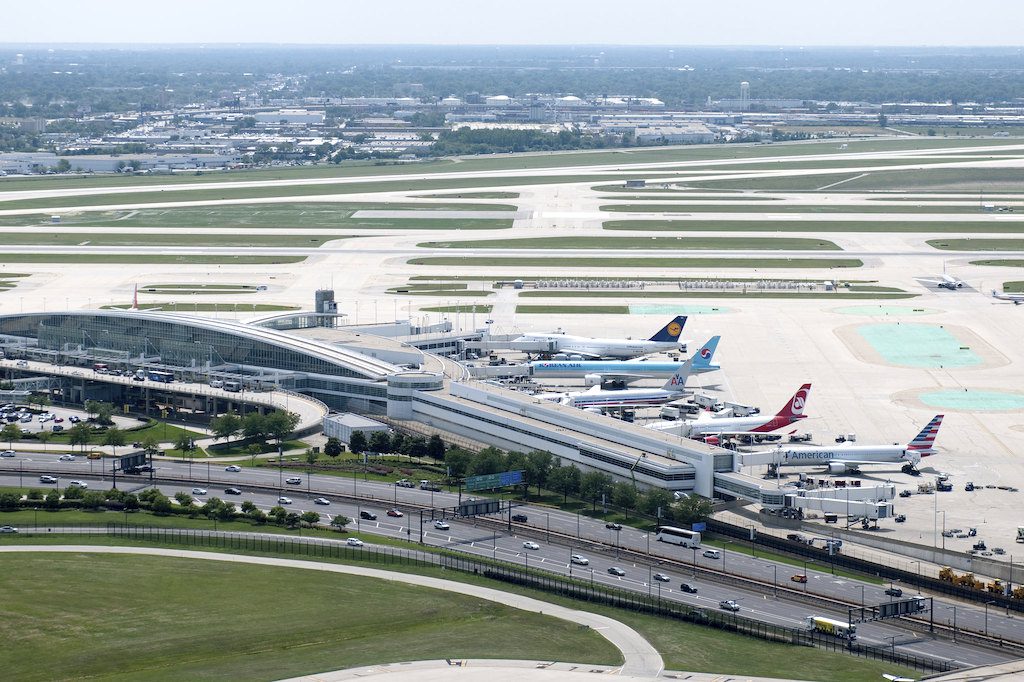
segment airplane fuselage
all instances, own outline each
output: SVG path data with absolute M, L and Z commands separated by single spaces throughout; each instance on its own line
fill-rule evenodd
M 767 433 L 793 423 L 805 417 L 803 415 L 785 416 L 776 415 L 767 419 L 763 416 L 715 418 L 688 422 L 689 436 L 722 434 L 739 433 Z
M 643 340 L 609 339 L 580 337 L 558 334 L 526 334 L 512 341 L 514 345 L 516 341 L 533 342 L 552 342 L 552 353 L 578 353 L 589 356 L 628 359 L 662 351 L 677 350 L 680 345 L 678 341 L 667 342 Z
M 796 446 L 777 449 L 778 458 L 777 462 L 782 465 L 810 465 L 849 461 L 855 463 L 869 462 L 888 463 L 907 461 L 916 458 L 912 455 L 908 455 L 908 448 L 901 446 L 846 445 L 834 447 L 816 447 L 812 446 L 800 447 Z
M 669 377 L 677 371 L 682 363 L 678 362 L 629 362 L 607 361 L 535 361 L 530 363 L 533 376 L 537 377 L 566 378 L 582 377 L 592 374 L 633 374 L 649 376 L 654 378 Z M 717 364 L 709 367 L 694 367 L 692 373 L 697 374 L 718 370 Z

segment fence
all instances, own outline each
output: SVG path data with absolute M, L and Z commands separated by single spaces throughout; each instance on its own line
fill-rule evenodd
M 906 654 L 887 647 L 864 646 L 809 630 L 775 625 L 736 614 L 690 606 L 680 602 L 661 599 L 660 590 L 647 594 L 595 583 L 593 569 L 575 568 L 576 576 L 566 577 L 528 566 L 474 556 L 450 549 L 434 552 L 379 546 L 352 547 L 341 541 L 316 538 L 154 527 L 114 523 L 103 525 L 74 524 L 22 529 L 23 534 L 40 534 L 68 532 L 91 533 L 150 543 L 263 553 L 299 555 L 312 558 L 367 562 L 387 566 L 430 566 L 483 576 L 497 581 L 531 588 L 559 596 L 620 608 L 751 636 L 765 640 L 801 646 L 814 646 L 890 662 L 923 671 L 948 671 L 954 667 L 950 661 Z

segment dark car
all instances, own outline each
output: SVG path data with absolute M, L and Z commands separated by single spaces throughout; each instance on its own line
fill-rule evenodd
M 903 498 L 911 497 L 913 493 L 912 492 L 912 491 L 908 489 L 903 489 L 899 494 L 900 497 Z
M 890 587 L 885 590 L 885 593 L 887 596 L 900 597 L 902 596 L 903 592 L 901 588 L 894 587 Z
M 360 518 L 367 520 L 376 520 L 378 516 L 374 513 L 369 511 L 362 510 L 364 511 L 360 511 Z
M 237 488 L 232 487 L 230 488 L 225 489 L 225 494 L 232 495 L 241 495 L 242 491 L 241 490 Z
M 681 583 L 680 588 L 683 592 L 688 593 L 694 594 L 698 592 L 697 587 L 688 583 Z
M 613 566 L 606 569 L 609 574 L 621 577 L 626 575 L 626 573 L 621 567 Z
M 621 524 L 615 523 L 606 523 L 605 525 L 606 529 L 614 530 L 616 531 L 620 531 L 623 527 Z
M 525 523 L 528 519 L 527 515 L 523 514 L 513 514 L 511 520 L 515 522 Z

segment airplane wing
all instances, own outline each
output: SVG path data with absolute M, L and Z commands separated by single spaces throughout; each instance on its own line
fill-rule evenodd
M 631 383 L 638 380 L 655 378 L 653 376 L 641 374 L 628 374 L 618 373 L 608 374 L 601 372 L 594 372 L 601 376 L 603 382 L 610 382 L 617 381 L 625 383 Z

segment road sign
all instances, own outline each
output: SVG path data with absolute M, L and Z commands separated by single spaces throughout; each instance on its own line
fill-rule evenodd
M 696 522 L 691 525 L 692 531 L 697 532 L 701 532 L 706 531 L 706 522 Z
M 120 457 L 114 467 L 115 470 L 130 471 L 146 464 L 147 456 L 145 452 Z
M 510 486 L 522 483 L 523 470 L 516 470 L 484 475 L 467 477 L 465 483 L 467 491 L 483 490 L 496 488 Z
M 472 500 L 463 502 L 459 505 L 458 510 L 459 515 L 464 516 L 473 516 L 483 514 L 499 513 L 500 509 L 500 500 Z

